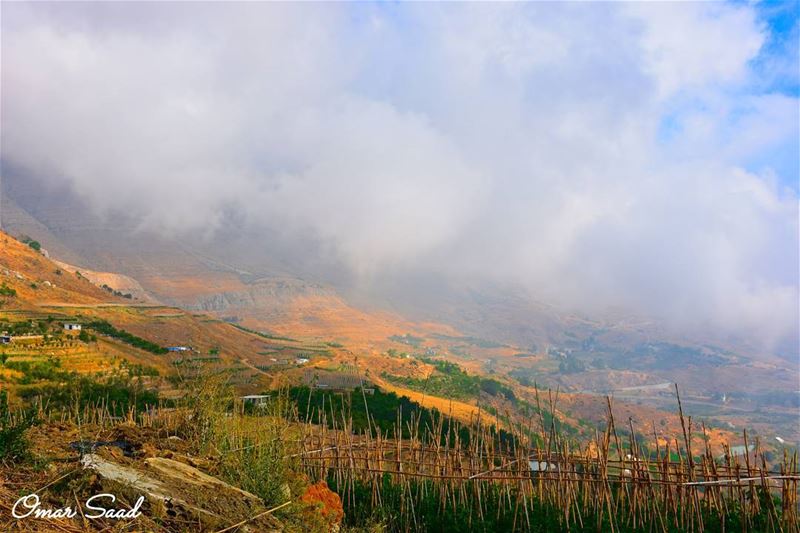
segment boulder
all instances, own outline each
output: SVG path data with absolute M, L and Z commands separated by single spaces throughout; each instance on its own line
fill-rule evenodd
M 143 463 L 114 457 L 104 457 L 97 454 L 85 454 L 82 459 L 84 468 L 92 470 L 97 476 L 98 482 L 103 489 L 133 501 L 140 495 L 145 496 L 147 504 L 144 510 L 148 516 L 157 517 L 166 522 L 173 520 L 177 523 L 199 523 L 203 530 L 215 531 L 246 520 L 247 524 L 242 526 L 240 531 L 273 531 L 281 529 L 281 523 L 274 517 L 263 512 L 267 510 L 258 496 L 238 488 L 184 463 L 161 457 L 149 457 Z M 258 517 L 250 522 L 251 517 Z

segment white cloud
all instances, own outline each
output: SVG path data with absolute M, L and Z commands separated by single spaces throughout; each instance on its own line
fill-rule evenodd
M 739 6 L 723 3 L 699 2 L 686 2 L 679 6 L 668 3 L 633 2 L 624 5 L 625 12 L 636 18 L 640 18 L 643 24 L 641 45 L 645 52 L 645 68 L 655 76 L 661 96 L 667 96 L 676 91 L 693 89 L 708 84 L 719 85 L 742 80 L 747 74 L 747 62 L 756 56 L 764 41 L 763 29 L 757 25 L 754 8 L 744 5 Z
M 226 209 L 246 214 L 248 222 L 327 247 L 356 273 L 377 277 L 386 269 L 436 270 L 456 275 L 522 283 L 537 294 L 591 311 L 619 305 L 672 320 L 745 331 L 773 342 L 797 336 L 797 197 L 780 185 L 797 176 L 775 176 L 774 169 L 746 169 L 747 162 L 798 136 L 797 98 L 754 92 L 750 66 L 766 36 L 750 5 L 708 4 L 528 4 L 446 5 L 176 4 L 56 6 L 7 5 L 3 17 L 3 159 L 31 173 L 70 183 L 99 210 L 123 209 L 136 215 L 144 227 L 173 232 L 223 225 Z

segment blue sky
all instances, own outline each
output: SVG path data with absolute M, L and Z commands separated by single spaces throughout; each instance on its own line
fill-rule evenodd
M 795 97 L 800 96 L 800 66 L 798 66 L 798 48 L 800 41 L 800 2 L 796 1 L 784 1 L 780 2 L 761 2 L 756 5 L 759 20 L 768 26 L 768 36 L 758 57 L 755 61 L 757 70 L 761 71 L 758 66 L 777 60 L 782 63 L 791 64 L 794 68 L 788 68 L 779 76 L 769 76 L 769 90 L 776 90 Z M 765 68 L 765 74 L 769 75 L 769 69 Z
M 760 78 L 754 85 L 754 89 L 769 93 L 776 92 L 795 98 L 800 97 L 800 57 L 798 49 L 800 45 L 800 2 L 793 1 L 783 2 L 761 2 L 757 4 L 757 10 L 760 21 L 767 25 L 768 31 L 767 38 L 758 57 L 753 62 L 753 69 Z M 800 138 L 796 128 L 794 136 L 777 145 L 770 148 L 748 162 L 748 167 L 755 170 L 769 166 L 773 167 L 785 185 L 793 189 L 796 195 L 800 190 Z

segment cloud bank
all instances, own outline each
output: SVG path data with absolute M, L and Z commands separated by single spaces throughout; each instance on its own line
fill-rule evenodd
M 757 5 L 710 3 L 650 4 L 303 4 L 7 4 L 2 22 L 2 161 L 25 173 L 68 184 L 100 213 L 125 209 L 146 229 L 176 234 L 200 229 L 213 237 L 233 211 L 254 228 L 269 228 L 307 245 L 309 254 L 328 254 L 362 280 L 375 279 L 385 272 L 432 270 L 457 278 L 519 284 L 539 297 L 592 312 L 614 307 L 750 335 L 768 344 L 798 342 L 798 100 L 796 79 L 784 65 L 796 62 L 796 47 L 772 46 L 776 33 Z

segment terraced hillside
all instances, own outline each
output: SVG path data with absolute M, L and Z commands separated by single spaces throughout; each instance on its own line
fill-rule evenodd
M 414 324 L 388 314 L 366 314 L 320 298 L 295 307 L 294 311 L 238 320 L 220 318 L 229 307 L 212 316 L 199 311 L 177 308 L 120 296 L 116 287 L 99 287 L 79 271 L 69 272 L 29 245 L 0 233 L 0 329 L 42 337 L 0 346 L 6 364 L 0 366 L 0 385 L 16 401 L 37 396 L 44 387 L 63 382 L 68 375 L 132 380 L 163 398 L 175 398 L 179 381 L 219 373 L 242 394 L 259 393 L 288 384 L 308 383 L 308 370 L 338 374 L 355 373 L 362 380 L 468 422 L 480 413 L 500 424 L 523 423 L 537 402 L 537 384 L 557 391 L 552 411 L 561 426 L 576 436 L 590 436 L 606 417 L 605 401 L 594 391 L 580 391 L 568 382 L 574 374 L 560 372 L 565 360 L 552 353 L 472 337 L 438 324 Z M 675 412 L 671 389 L 637 390 L 636 386 L 651 384 L 646 373 L 630 382 L 633 389 L 616 393 L 615 408 L 636 423 L 655 424 L 644 434 L 651 444 L 668 442 L 683 431 Z M 709 418 L 708 436 L 714 452 L 721 450 L 724 443 L 738 444 L 738 428 Z M 63 332 L 63 323 L 79 323 L 85 333 L 80 337 Z M 658 406 L 643 400 L 659 394 Z M 114 280 L 111 275 L 94 280 Z
M 168 396 L 174 393 L 174 383 L 178 380 L 204 374 L 225 373 L 229 382 L 244 392 L 256 392 L 272 386 L 275 379 L 282 380 L 284 374 L 294 372 L 298 359 L 318 359 L 331 356 L 337 349 L 314 340 L 288 338 L 252 330 L 211 317 L 161 305 L 139 302 L 95 285 L 79 271 L 69 272 L 43 255 L 41 251 L 0 232 L 0 331 L 8 335 L 9 343 L 0 345 L 0 388 L 10 393 L 12 400 L 33 396 L 44 387 L 63 383 L 68 375 L 108 378 L 121 375 L 134 375 L 148 387 Z M 80 333 L 65 331 L 64 324 L 80 324 Z

